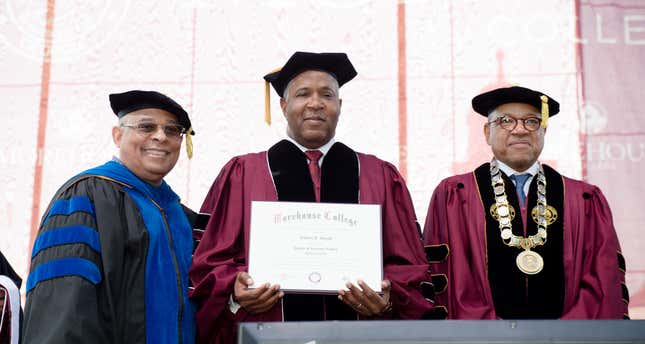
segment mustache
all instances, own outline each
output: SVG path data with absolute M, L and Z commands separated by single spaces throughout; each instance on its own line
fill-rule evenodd
M 304 120 L 319 120 L 324 121 L 328 118 L 323 114 L 314 113 L 310 114 L 305 114 L 303 117 Z
M 166 152 L 169 152 L 170 150 L 166 148 L 158 147 L 142 147 L 143 150 L 154 150 Z

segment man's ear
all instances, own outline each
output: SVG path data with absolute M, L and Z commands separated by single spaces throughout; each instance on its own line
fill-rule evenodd
M 486 141 L 489 146 L 491 145 L 490 134 L 490 126 L 487 122 L 485 125 L 484 123 L 483 133 L 484 131 L 485 139 Z
M 118 126 L 114 126 L 112 129 L 112 135 L 113 141 L 117 147 L 118 148 L 120 148 L 120 144 L 122 137 L 123 133 L 122 128 Z
M 282 110 L 283 114 L 283 115 L 286 119 L 286 105 L 287 105 L 285 100 L 284 97 L 281 97 L 280 100 L 280 106 Z

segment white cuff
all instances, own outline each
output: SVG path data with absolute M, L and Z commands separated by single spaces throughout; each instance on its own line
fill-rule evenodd
M 230 312 L 233 314 L 236 314 L 237 312 L 241 307 L 242 306 L 233 300 L 233 295 L 231 294 L 229 298 L 228 304 Z

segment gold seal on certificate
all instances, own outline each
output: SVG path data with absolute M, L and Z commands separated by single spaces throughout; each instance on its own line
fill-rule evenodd
M 380 293 L 383 276 L 382 262 L 381 217 L 380 205 L 354 204 L 315 203 L 253 201 L 251 207 L 251 218 L 249 244 L 248 271 L 255 283 L 252 287 L 267 283 L 280 284 L 282 290 L 288 292 L 311 293 L 335 293 L 349 282 L 356 284 L 359 279 L 364 281 L 374 290 Z

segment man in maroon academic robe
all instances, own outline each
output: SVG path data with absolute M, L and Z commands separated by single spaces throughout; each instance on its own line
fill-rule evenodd
M 430 276 L 410 196 L 403 179 L 394 166 L 373 156 L 355 152 L 343 144 L 333 140 L 340 113 L 339 87 L 354 77 L 356 72 L 346 55 L 341 53 L 312 53 L 296 52 L 280 71 L 264 76 L 280 96 L 280 104 L 288 125 L 288 138 L 277 143 L 267 151 L 234 157 L 222 170 L 212 185 L 201 210 L 213 215 L 196 250 L 190 276 L 195 288 L 192 296 L 199 304 L 197 314 L 198 342 L 231 343 L 235 340 L 238 322 L 273 321 L 386 319 L 419 319 L 432 316 Z M 251 201 L 288 201 L 381 204 L 382 214 L 382 244 L 384 279 L 380 295 L 360 280 L 357 286 L 349 283 L 335 295 L 284 294 L 279 285 L 263 285 L 255 289 L 248 289 L 253 277 L 247 273 Z
M 500 88 L 480 95 L 471 100 L 474 110 L 489 119 L 484 127 L 484 133 L 495 157 L 470 173 L 447 178 L 435 189 L 429 208 L 424 231 L 426 250 L 433 274 L 437 305 L 445 307 L 450 319 L 594 319 L 627 318 L 628 293 L 624 281 L 625 266 L 607 202 L 599 188 L 584 182 L 564 177 L 548 166 L 537 162 L 543 147 L 548 117 L 559 113 L 559 103 L 541 93 L 522 87 Z

